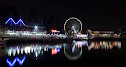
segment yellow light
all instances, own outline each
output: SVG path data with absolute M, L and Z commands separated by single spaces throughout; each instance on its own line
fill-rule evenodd
M 66 28 L 65 27 L 67 22 L 72 19 L 75 19 L 80 22 L 81 26 L 81 28 L 80 33 L 82 30 L 82 23 L 78 18 L 72 17 L 68 19 L 67 19 L 64 25 L 64 31 L 66 31 Z

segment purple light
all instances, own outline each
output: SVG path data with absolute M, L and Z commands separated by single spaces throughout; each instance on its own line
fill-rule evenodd
M 6 61 L 9 66 L 12 67 L 14 66 L 16 62 L 16 58 L 12 61 L 14 62 L 9 61 L 8 57 L 6 60 Z
M 86 42 L 84 41 L 78 41 L 76 42 L 78 46 L 79 45 L 85 46 Z
M 60 33 L 60 31 L 57 31 L 57 33 Z

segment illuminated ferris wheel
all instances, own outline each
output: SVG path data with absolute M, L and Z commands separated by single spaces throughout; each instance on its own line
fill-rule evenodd
M 78 18 L 72 17 L 67 20 L 66 21 L 64 25 L 64 29 L 65 33 L 69 36 L 67 37 L 74 37 L 74 35 L 81 32 L 82 30 L 82 23 L 81 22 Z

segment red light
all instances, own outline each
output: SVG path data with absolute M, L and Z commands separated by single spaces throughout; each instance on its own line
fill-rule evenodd
M 33 40 L 33 37 L 32 38 Z
M 57 49 L 55 48 L 56 49 L 52 49 L 52 55 L 57 54 Z
M 51 32 L 57 32 L 57 30 L 51 30 Z
M 33 43 L 32 46 L 34 45 Z

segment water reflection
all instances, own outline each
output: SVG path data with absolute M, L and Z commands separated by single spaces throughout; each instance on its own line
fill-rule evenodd
M 23 54 L 25 53 L 26 55 L 32 53 L 34 53 L 36 57 L 40 54 L 43 54 L 43 51 L 46 51 L 51 50 L 51 54 L 53 55 L 59 53 L 61 48 L 65 48 L 64 49 L 64 54 L 68 54 L 67 55 L 69 54 L 74 56 L 78 54 L 81 55 L 82 51 L 82 46 L 85 46 L 89 49 L 87 50 L 96 49 L 94 50 L 99 49 L 106 49 L 104 50 L 112 49 L 114 47 L 118 47 L 120 50 L 121 46 L 121 42 L 117 41 L 110 41 L 112 42 L 108 41 L 93 41 L 95 42 L 91 41 L 87 42 L 89 41 L 74 41 L 71 43 L 66 43 L 54 45 L 49 45 L 35 44 L 30 44 L 32 45 L 27 44 L 23 45 L 24 44 L 17 46 L 13 46 L 6 48 L 6 53 L 7 51 L 8 56 L 16 56 L 14 55 L 18 54 L 16 55 Z M 63 44 L 63 47 L 62 46 Z
M 89 49 L 87 50 L 96 49 L 94 50 L 101 49 L 105 49 L 106 50 L 111 49 L 115 47 L 119 48 L 120 50 L 121 48 L 121 42 L 119 41 L 93 41 L 95 42 L 91 41 L 73 41 L 73 43 L 71 44 L 67 44 L 67 47 L 64 47 L 64 53 L 66 57 L 70 60 L 76 60 L 80 58 L 82 54 L 82 46 L 85 46 Z
M 82 47 L 79 46 L 78 48 L 78 45 L 74 42 L 71 44 L 67 44 L 64 48 L 64 53 L 66 57 L 70 60 L 76 60 L 80 58 L 82 54 Z
M 82 49 L 85 49 L 89 51 L 93 50 L 91 49 L 96 50 L 112 50 L 113 48 L 120 49 L 121 49 L 121 42 L 119 41 L 75 41 L 75 40 L 71 43 L 66 43 L 50 44 L 32 44 L 34 43 L 30 44 L 22 44 L 15 46 L 7 45 L 0 51 L 5 51 L 5 54 L 2 55 L 7 55 L 8 58 L 6 58 L 6 61 L 9 66 L 14 66 L 17 61 L 20 64 L 18 65 L 22 65 L 24 62 L 26 58 L 27 57 L 25 56 L 30 57 L 26 55 L 31 55 L 35 57 L 33 58 L 38 58 L 39 54 L 40 56 L 40 57 L 46 53 L 46 52 L 50 54 L 51 55 L 57 56 L 56 55 L 61 53 L 59 52 L 63 52 L 63 53 L 66 57 L 66 58 L 70 60 L 74 60 L 74 61 L 78 59 L 83 55 L 81 54 L 85 51 Z M 12 59 L 11 57 L 15 57 L 17 59 Z M 24 56 L 19 58 L 19 56 L 22 56 L 22 55 Z
M 117 41 L 110 41 L 112 42 L 108 41 L 98 41 L 96 42 L 89 42 L 88 49 L 88 50 L 95 49 L 95 50 L 98 49 L 106 49 L 104 50 L 112 49 L 114 47 L 118 47 L 120 50 L 121 46 L 121 42 Z
M 34 53 L 35 57 L 38 57 L 39 54 L 43 54 L 43 51 L 47 51 L 51 49 L 52 51 L 52 56 L 56 51 L 56 53 L 61 51 L 59 50 L 62 48 L 62 44 L 54 45 L 49 45 L 35 44 L 36 45 L 33 44 L 29 45 L 28 43 L 27 45 L 23 45 L 22 47 L 22 45 L 18 46 L 12 46 L 6 49 L 6 51 L 9 57 L 10 56 L 15 56 L 17 54 L 18 55 L 23 54 L 27 54 L 25 55 L 29 54 Z
M 6 61 L 9 66 L 9 67 L 13 67 L 14 66 L 16 62 L 16 58 L 12 61 L 9 60 L 9 58 L 7 58 Z
M 15 57 L 14 59 L 10 58 L 12 59 L 8 58 L 6 58 L 6 63 L 10 66 L 8 67 L 13 67 L 14 66 L 16 62 L 18 62 L 20 66 L 24 63 L 26 56 L 25 58 L 25 54 L 24 56 L 21 60 L 19 57 Z

